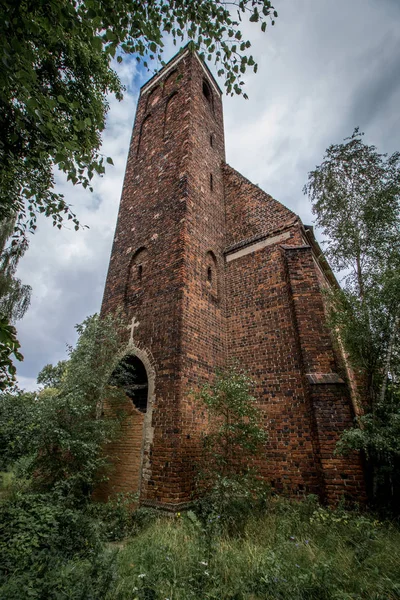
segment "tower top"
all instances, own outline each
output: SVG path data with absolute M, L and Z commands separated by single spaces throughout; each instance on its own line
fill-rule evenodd
M 212 86 L 217 94 L 221 97 L 222 91 L 210 70 L 203 60 L 200 57 L 197 51 L 191 49 L 191 42 L 188 42 L 185 46 L 180 49 L 171 59 L 140 88 L 140 95 L 147 93 L 155 84 L 171 70 L 175 68 L 178 63 L 186 56 L 190 53 L 194 55 L 200 64 L 209 82 Z

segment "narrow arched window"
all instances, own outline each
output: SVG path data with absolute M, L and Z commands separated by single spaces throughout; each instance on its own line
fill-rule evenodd
M 166 102 L 165 112 L 164 119 L 164 137 L 169 137 L 172 132 L 178 127 L 177 120 L 179 116 L 179 109 L 178 96 L 177 92 L 173 92 Z
M 148 260 L 149 262 L 148 250 L 144 247 L 140 247 L 133 255 L 129 265 L 125 289 L 125 304 L 130 305 L 134 300 L 139 292 L 143 289 L 143 285 L 146 279 L 148 271 Z
M 175 69 L 168 75 L 164 82 L 163 87 L 163 94 L 164 96 L 168 96 L 174 91 L 177 86 L 178 78 L 178 74 L 177 69 Z
M 211 87 L 205 79 L 203 79 L 203 84 L 202 86 L 203 94 L 206 99 L 212 108 L 212 99 L 213 101 Z
M 143 156 L 149 150 L 151 138 L 151 115 L 147 115 L 144 119 L 140 130 L 138 146 L 137 151 L 137 155 Z
M 159 86 L 150 91 L 147 99 L 146 108 L 147 112 L 149 110 L 157 104 L 161 97 L 161 90 Z
M 218 297 L 218 278 L 217 261 L 215 256 L 212 251 L 208 251 L 206 255 L 206 285 L 209 291 L 215 299 Z

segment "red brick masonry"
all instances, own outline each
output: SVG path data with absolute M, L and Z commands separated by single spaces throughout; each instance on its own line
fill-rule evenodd
M 292 495 L 314 492 L 333 503 L 343 495 L 364 501 L 364 482 L 359 456 L 334 457 L 335 445 L 342 431 L 352 425 L 354 416 L 347 379 L 339 365 L 325 321 L 322 288 L 335 282 L 325 260 L 320 262 L 312 230 L 305 228 L 298 217 L 225 163 L 224 138 L 221 93 L 212 76 L 196 54 L 184 49 L 141 89 L 131 143 L 113 247 L 103 301 L 102 314 L 122 308 L 126 315 L 127 326 L 134 320 L 126 352 L 135 354 L 145 365 L 149 382 L 148 407 L 143 419 L 134 412 L 127 418 L 123 436 L 113 449 L 117 467 L 104 494 L 140 489 L 141 502 L 176 510 L 191 499 L 200 434 L 206 416 L 194 402 L 190 392 L 213 378 L 216 369 L 234 359 L 251 374 L 255 382 L 255 394 L 269 438 L 259 463 L 262 474 L 277 489 Z

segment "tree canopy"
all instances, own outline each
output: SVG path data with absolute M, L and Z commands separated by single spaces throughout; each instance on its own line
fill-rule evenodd
M 26 244 L 13 245 L 9 243 L 9 239 L 12 234 L 15 220 L 13 219 L 7 219 L 0 222 L 0 314 L 14 321 L 23 317 L 30 303 L 31 290 L 30 286 L 22 284 L 21 280 L 15 276 L 18 263 L 26 249 Z
M 101 154 L 101 135 L 105 127 L 109 94 L 122 100 L 123 88 L 112 61 L 122 62 L 123 57 L 132 57 L 148 68 L 151 60 L 163 67 L 164 37 L 168 36 L 176 44 L 188 40 L 201 56 L 219 65 L 218 75 L 224 77 L 227 94 L 242 94 L 242 76 L 248 67 L 257 71 L 257 64 L 249 51 L 250 41 L 244 39 L 239 25 L 243 18 L 260 25 L 264 32 L 269 21 L 273 24 L 277 14 L 269 0 L 235 0 L 227 4 L 221 0 L 199 0 L 191 2 L 184 0 L 3 0 L 0 12 L 0 226 L 5 229 L 13 221 L 12 257 L 21 256 L 27 246 L 27 233 L 36 231 L 38 214 L 48 216 L 56 227 L 61 228 L 66 219 L 77 231 L 81 226 L 78 218 L 62 194 L 56 191 L 54 174 L 57 167 L 73 183 L 92 190 L 91 181 L 95 173 L 103 175 L 106 163 L 112 164 L 112 159 Z M 0 305 L 0 385 L 12 383 L 15 372 L 12 357 L 22 359 L 15 330 Z M 12 289 L 20 294 L 21 303 L 13 303 L 23 311 L 29 301 L 29 290 L 14 278 Z
M 12 359 L 22 360 L 22 356 L 19 351 L 20 345 L 16 336 L 16 330 L 11 323 L 18 319 L 23 317 L 30 303 L 31 287 L 23 284 L 15 275 L 19 260 L 25 251 L 27 244 L 23 242 L 17 245 L 10 244 L 9 239 L 13 231 L 15 219 L 9 218 L 0 222 L 0 390 L 5 388 L 12 384 L 15 380 L 16 369 Z
M 378 153 L 376 147 L 364 144 L 360 130 L 356 129 L 342 144 L 331 145 L 327 150 L 322 163 L 311 172 L 304 190 L 310 197 L 317 223 L 327 236 L 327 254 L 334 268 L 344 272 L 344 289 L 332 291 L 328 300 L 332 329 L 338 333 L 350 363 L 359 376 L 359 388 L 364 414 L 360 420 L 362 428 L 348 431 L 342 439 L 341 449 L 363 449 L 369 458 L 373 475 L 373 498 L 377 499 L 379 488 L 385 504 L 390 496 L 400 498 L 400 447 L 399 442 L 400 406 L 400 312 L 399 308 L 400 290 L 400 153 L 396 152 L 389 156 Z
M 188 39 L 202 56 L 219 64 L 219 75 L 224 77 L 227 93 L 242 94 L 241 77 L 248 67 L 256 71 L 258 66 L 249 52 L 250 41 L 243 39 L 239 23 L 244 18 L 260 24 L 262 31 L 277 15 L 269 0 L 238 0 L 227 4 L 220 0 L 201 0 L 190 2 L 183 0 L 160 1 L 112 0 L 3 0 L 0 24 L 0 128 L 2 132 L 0 143 L 0 221 L 17 213 L 16 229 L 20 234 L 35 230 L 38 212 L 52 218 L 54 225 L 60 228 L 64 219 L 71 220 L 77 230 L 80 226 L 78 219 L 62 195 L 54 191 L 54 166 L 58 167 L 72 183 L 91 188 L 93 173 L 104 174 L 105 163 L 113 161 L 101 155 L 100 148 L 108 107 L 107 94 L 113 94 L 121 100 L 123 89 L 111 62 L 114 57 L 120 63 L 125 55 L 132 55 L 147 68 L 149 60 L 156 59 L 163 66 L 163 40 L 165 35 L 171 36 L 175 44 Z

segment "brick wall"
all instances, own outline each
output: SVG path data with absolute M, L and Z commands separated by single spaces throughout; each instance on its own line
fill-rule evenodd
M 107 414 L 112 418 L 120 420 L 117 436 L 114 441 L 106 446 L 104 452 L 111 459 L 108 467 L 103 474 L 108 480 L 100 484 L 95 492 L 94 499 L 99 500 L 106 500 L 118 493 L 136 493 L 139 489 L 142 463 L 144 415 L 133 407 L 132 403 L 127 396 L 126 401 L 121 400 L 118 404 L 114 403 L 107 406 Z
M 325 314 L 321 292 L 310 246 L 290 247 L 284 246 L 293 301 L 295 323 L 314 416 L 324 483 L 323 494 L 329 502 L 337 502 L 342 494 L 364 501 L 364 482 L 360 457 L 356 454 L 345 457 L 334 455 L 335 446 L 343 430 L 352 426 L 354 417 L 349 390 L 345 382 L 339 374 L 330 334 L 325 323 Z

